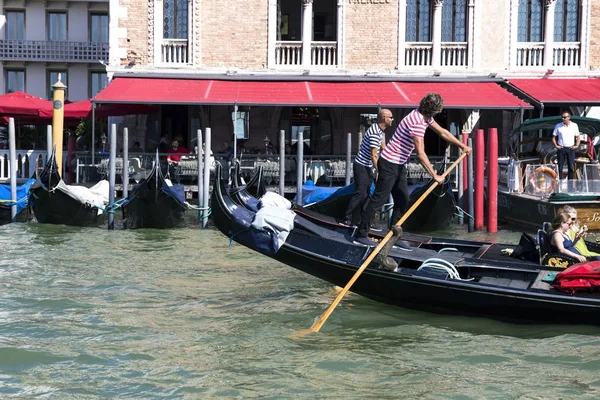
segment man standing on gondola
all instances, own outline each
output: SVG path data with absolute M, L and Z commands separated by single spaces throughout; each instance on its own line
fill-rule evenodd
M 568 173 L 567 177 L 570 182 L 574 179 L 575 161 L 575 150 L 580 146 L 580 139 L 578 125 L 571 121 L 571 113 L 567 111 L 562 113 L 562 122 L 559 122 L 555 127 L 553 133 L 552 142 L 557 150 L 558 166 L 558 176 L 561 180 L 565 159 L 567 162 Z
M 443 100 L 438 93 L 429 93 L 420 100 L 419 107 L 404 117 L 398 126 L 393 136 L 383 151 L 378 161 L 378 170 L 379 174 L 373 196 L 364 210 L 361 221 L 355 236 L 357 242 L 368 245 L 377 245 L 377 243 L 368 238 L 370 224 L 375 215 L 375 211 L 383 207 L 391 192 L 394 202 L 392 218 L 393 223 L 397 222 L 406 210 L 409 199 L 406 164 L 413 150 L 416 149 L 418 159 L 427 172 L 441 185 L 444 181 L 443 177 L 435 172 L 425 151 L 424 136 L 427 128 L 429 128 L 447 142 L 460 148 L 466 153 L 470 153 L 471 149 L 455 137 L 447 130 L 443 128 L 434 120 L 434 116 L 440 113 L 443 108 Z M 405 250 L 411 250 L 410 245 L 399 240 L 398 245 Z
M 344 224 L 357 226 L 359 222 L 358 218 L 362 212 L 369 198 L 370 192 L 370 188 L 374 178 L 374 168 L 377 172 L 377 161 L 379 157 L 379 151 L 385 149 L 385 129 L 391 126 L 394 119 L 390 110 L 386 109 L 381 109 L 377 116 L 377 123 L 373 123 L 365 133 L 361 142 L 358 153 L 353 164 L 353 173 L 355 190 L 346 210 Z

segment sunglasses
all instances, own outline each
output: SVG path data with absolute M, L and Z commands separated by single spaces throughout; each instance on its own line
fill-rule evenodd
M 568 116 L 562 116 L 562 119 L 567 119 L 570 117 Z

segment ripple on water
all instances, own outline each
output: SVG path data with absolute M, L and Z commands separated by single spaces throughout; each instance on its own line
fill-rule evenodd
M 294 339 L 294 333 L 311 326 L 336 296 L 328 284 L 236 245 L 229 249 L 229 239 L 215 230 L 202 231 L 197 229 L 113 231 L 34 224 L 12 224 L 0 228 L 0 366 L 0 396 L 72 399 L 93 398 L 193 399 L 198 398 L 470 398 L 474 399 L 539 398 L 598 398 L 599 382 L 600 328 L 591 327 L 516 325 L 486 319 L 432 314 L 382 305 L 352 294 L 343 299 L 320 333 Z M 493 236 L 499 241 L 517 240 L 518 233 L 505 231 Z M 465 235 L 463 227 L 447 234 Z

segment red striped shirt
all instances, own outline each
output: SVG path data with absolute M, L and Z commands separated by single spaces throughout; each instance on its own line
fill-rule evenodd
M 401 121 L 391 139 L 386 146 L 381 155 L 387 161 L 397 164 L 402 164 L 406 163 L 412 152 L 415 147 L 413 137 L 419 137 L 423 138 L 425 134 L 426 128 L 434 122 L 433 117 L 429 121 L 425 121 L 422 114 L 416 109 L 404 117 Z

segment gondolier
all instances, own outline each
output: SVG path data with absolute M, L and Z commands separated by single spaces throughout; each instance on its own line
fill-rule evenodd
M 555 126 L 553 133 L 552 142 L 557 150 L 558 166 L 558 176 L 561 180 L 564 165 L 566 159 L 568 171 L 567 177 L 569 181 L 574 180 L 575 160 L 575 151 L 580 145 L 579 127 L 576 123 L 571 121 L 571 116 L 570 112 L 566 111 L 562 113 L 562 121 Z
M 443 177 L 434 170 L 425 151 L 424 138 L 426 129 L 430 128 L 444 140 L 461 148 L 464 152 L 468 153 L 472 150 L 432 119 L 443 110 L 443 100 L 438 93 L 429 93 L 421 99 L 419 107 L 411 112 L 400 122 L 393 136 L 383 151 L 378 161 L 378 167 L 379 175 L 373 195 L 369 204 L 365 207 L 360 224 L 355 236 L 357 242 L 368 245 L 376 245 L 376 243 L 368 238 L 370 224 L 374 217 L 375 211 L 383 206 L 391 192 L 394 202 L 392 221 L 398 221 L 400 217 L 406 210 L 409 196 L 408 189 L 406 163 L 412 151 L 416 148 L 417 156 L 420 162 L 428 173 L 439 183 L 443 183 Z M 410 250 L 410 246 L 401 242 L 397 242 L 402 248 Z
M 385 129 L 391 127 L 394 119 L 389 109 L 381 109 L 377 116 L 377 123 L 372 124 L 366 132 L 360 145 L 358 153 L 353 164 L 353 171 L 355 190 L 346 210 L 345 215 L 344 223 L 348 225 L 358 225 L 360 216 L 365 205 L 369 197 L 371 184 L 374 177 L 373 168 L 377 169 L 377 161 L 379 157 L 379 151 L 385 149 Z

